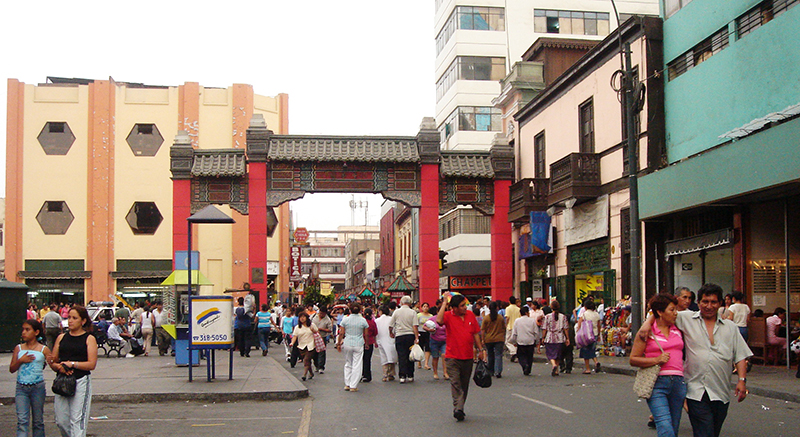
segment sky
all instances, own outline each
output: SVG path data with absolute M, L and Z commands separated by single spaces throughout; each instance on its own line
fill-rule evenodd
M 125 2 L 87 1 L 60 2 L 44 0 L 35 2 L 4 2 L 0 9 L 0 97 L 3 122 L 0 126 L 0 158 L 5 163 L 7 80 L 13 78 L 29 84 L 45 83 L 47 76 L 74 77 L 177 86 L 190 81 L 208 87 L 227 87 L 235 83 L 252 84 L 255 94 L 271 96 L 286 92 L 289 96 L 289 134 L 366 135 L 417 135 L 422 117 L 435 115 L 435 81 L 434 0 L 383 1 L 379 0 L 347 0 L 335 2 L 321 0 L 201 1 L 170 0 Z M 291 204 L 297 226 L 328 230 L 332 224 L 351 225 L 350 195 L 310 194 Z M 369 225 L 378 225 L 381 195 L 361 195 L 355 198 L 369 203 Z M 355 225 L 364 225 L 364 209 L 356 210 Z M 0 192 L 5 193 L 5 165 L 1 166 Z

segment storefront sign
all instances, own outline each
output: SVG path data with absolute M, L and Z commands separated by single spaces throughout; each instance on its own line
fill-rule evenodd
M 445 276 L 443 277 L 439 277 L 439 289 L 443 291 L 449 289 L 448 285 L 449 281 L 449 276 Z
M 541 296 L 543 292 L 543 280 L 541 279 L 532 279 L 531 282 L 531 290 L 533 295 L 536 296 Z
M 199 296 L 191 298 L 191 346 L 214 346 L 231 345 L 233 341 L 232 328 L 233 296 Z
M 491 287 L 491 275 L 483 275 L 481 276 L 451 276 L 449 281 L 450 289 L 455 290 L 484 289 Z
M 290 251 L 290 281 L 299 282 L 302 278 L 301 250 L 299 246 L 291 246 Z
M 307 244 L 309 236 L 309 233 L 307 229 L 303 227 L 300 227 L 295 229 L 294 234 L 294 239 L 295 243 L 300 244 Z
M 276 276 L 279 275 L 279 262 L 273 261 L 268 261 L 267 264 L 266 269 L 267 275 L 272 275 Z

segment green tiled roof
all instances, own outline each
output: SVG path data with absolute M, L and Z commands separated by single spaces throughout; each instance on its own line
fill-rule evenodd
M 419 153 L 415 137 L 342 137 L 330 136 L 310 137 L 291 135 L 293 136 L 271 136 L 267 158 L 271 160 L 282 161 L 334 161 L 357 162 L 419 162 Z
M 441 161 L 440 172 L 443 177 L 471 177 L 492 179 L 495 175 L 492 166 L 490 153 L 486 152 L 449 152 L 441 151 Z
M 389 291 L 412 291 L 416 288 L 406 279 L 402 276 L 398 276 L 394 282 L 386 289 Z
M 246 175 L 245 155 L 243 149 L 225 149 L 223 150 L 195 150 L 191 172 L 193 176 L 200 177 L 238 177 Z

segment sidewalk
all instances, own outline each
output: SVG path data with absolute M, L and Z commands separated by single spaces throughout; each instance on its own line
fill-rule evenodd
M 751 394 L 781 400 L 800 403 L 800 379 L 795 377 L 797 369 L 795 364 L 790 370 L 782 366 L 774 366 L 754 365 L 747 376 L 748 380 L 747 387 Z M 635 376 L 638 368 L 630 366 L 628 357 L 614 357 L 599 355 L 598 359 L 601 364 L 601 372 L 620 374 Z M 573 372 L 581 372 L 584 366 L 583 360 L 577 357 L 576 350 Z M 731 388 L 735 388 L 738 381 L 736 375 L 731 374 Z M 546 362 L 545 356 L 536 354 L 534 358 L 535 362 Z M 631 380 L 631 390 L 633 386 L 633 380 Z
M 255 400 L 291 400 L 308 396 L 308 389 L 293 375 L 288 372 L 270 356 L 263 357 L 257 349 L 250 358 L 241 358 L 238 353 L 234 354 L 234 380 L 228 380 L 229 353 L 225 351 L 216 351 L 216 379 L 211 382 L 206 381 L 206 362 L 201 360 L 201 365 L 193 367 L 193 382 L 188 382 L 188 367 L 176 367 L 174 357 L 168 356 L 160 357 L 156 351 L 155 356 L 130 358 L 99 358 L 96 370 L 92 372 L 93 401 L 147 402 L 185 400 L 231 401 L 244 399 Z M 7 371 L 11 358 L 11 353 L 1 353 L 0 358 L 0 403 L 7 404 L 14 401 L 16 375 Z M 44 369 L 48 399 L 52 399 L 51 385 L 55 374 L 48 368 Z M 275 349 L 278 359 L 283 357 L 283 347 Z

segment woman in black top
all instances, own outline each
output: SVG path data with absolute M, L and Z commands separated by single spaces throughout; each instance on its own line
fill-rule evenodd
M 56 423 L 63 437 L 85 437 L 90 410 L 91 396 L 91 370 L 95 369 L 97 358 L 97 344 L 94 336 L 90 335 L 92 324 L 86 309 L 81 306 L 76 306 L 69 310 L 68 323 L 69 332 L 60 335 L 56 341 L 50 363 L 51 369 L 58 373 L 71 374 L 76 375 L 77 381 L 75 396 L 67 397 L 55 394 L 54 402 Z

